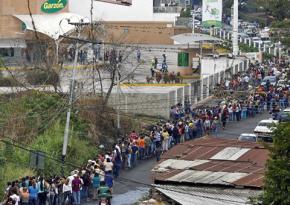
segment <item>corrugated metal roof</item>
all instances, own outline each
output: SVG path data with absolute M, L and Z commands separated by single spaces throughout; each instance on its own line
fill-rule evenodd
M 253 197 L 261 194 L 261 191 L 256 191 L 244 189 L 237 189 L 205 188 L 197 187 L 177 186 L 159 185 L 154 188 L 160 192 L 166 195 L 166 196 L 183 205 L 240 205 L 249 203 L 248 197 L 251 196 Z
M 249 148 L 230 147 L 227 147 L 209 159 L 216 160 L 236 160 L 242 156 L 244 154 L 250 150 Z
M 175 169 L 180 170 L 185 169 L 189 169 L 202 164 L 209 162 L 209 160 L 193 160 L 195 161 L 183 160 L 169 159 L 164 161 L 154 168 L 154 169 L 152 170 L 161 172 L 163 171 L 167 171 L 171 169 Z
M 263 178 L 265 171 L 265 166 L 269 152 L 260 144 L 249 142 L 240 142 L 236 140 L 230 140 L 215 138 L 201 138 L 199 139 L 190 141 L 177 145 L 171 149 L 162 156 L 162 162 L 153 169 L 153 176 L 156 181 L 162 181 L 171 182 L 169 181 L 179 182 L 211 184 L 229 185 L 236 186 L 244 186 L 261 188 L 263 185 Z
M 238 180 L 248 175 L 247 173 L 237 173 L 221 172 L 201 171 L 190 170 L 186 170 L 174 176 L 167 179 L 167 181 L 182 182 L 198 183 L 203 184 L 212 184 L 229 185 Z

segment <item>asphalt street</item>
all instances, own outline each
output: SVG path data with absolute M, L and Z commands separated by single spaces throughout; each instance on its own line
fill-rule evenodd
M 238 138 L 239 135 L 243 133 L 253 133 L 254 130 L 259 121 L 262 121 L 260 120 L 271 118 L 271 115 L 269 114 L 270 113 L 266 111 L 262 114 L 259 114 L 257 115 L 253 118 L 249 118 L 245 120 L 239 121 L 241 122 L 235 122 L 237 121 L 227 123 L 226 128 L 225 130 L 221 130 L 221 131 L 218 135 L 219 138 L 233 139 Z
M 114 185 L 112 205 L 131 205 L 137 202 L 141 198 L 148 193 L 149 187 L 148 185 L 152 183 L 151 173 L 150 171 L 156 163 L 156 161 L 152 159 L 152 160 L 139 161 L 139 164 L 135 168 L 130 170 L 122 171 L 120 179 L 115 180 Z M 250 118 L 246 120 L 243 120 L 239 122 L 229 122 L 227 125 L 225 130 L 221 130 L 218 136 L 220 138 L 235 139 L 242 133 L 253 133 L 254 128 L 260 120 L 266 119 L 271 117 L 270 113 L 264 112 L 263 114 L 259 114 L 254 117 L 256 118 Z M 97 202 L 91 202 L 87 205 L 95 205 Z

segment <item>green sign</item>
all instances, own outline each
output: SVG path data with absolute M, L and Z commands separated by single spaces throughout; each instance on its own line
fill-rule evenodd
M 67 4 L 67 0 L 47 0 L 46 3 L 45 1 L 41 7 L 41 10 L 46 13 L 54 13 L 59 11 L 65 8 Z
M 184 52 L 180 52 L 179 54 L 178 52 L 178 66 L 183 67 L 188 67 L 189 65 L 189 53 Z

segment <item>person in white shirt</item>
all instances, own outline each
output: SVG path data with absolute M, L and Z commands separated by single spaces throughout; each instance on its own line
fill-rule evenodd
M 105 173 L 112 172 L 113 170 L 113 164 L 110 159 L 111 158 L 107 158 L 104 162 L 104 164 L 105 170 L 104 168 Z
M 73 183 L 71 182 L 73 181 L 68 178 L 64 179 L 63 180 L 63 187 L 61 188 L 63 188 L 62 192 L 63 190 L 63 195 L 62 200 L 63 200 L 61 204 L 67 204 L 65 203 L 67 199 L 68 201 L 69 199 L 71 205 L 72 203 L 71 204 L 72 200 L 72 188 L 71 184 L 69 187 L 69 183 Z
M 13 200 L 15 203 L 15 205 L 19 205 L 20 199 L 19 195 L 18 197 L 17 189 L 12 189 L 11 192 L 12 190 L 12 194 L 9 198 Z

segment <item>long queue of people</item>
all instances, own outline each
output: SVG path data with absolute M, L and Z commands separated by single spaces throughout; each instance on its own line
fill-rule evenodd
M 279 65 L 269 61 L 267 64 L 262 64 L 252 65 L 246 73 L 237 73 L 229 83 L 221 82 L 220 87 L 232 93 L 236 90 L 250 92 L 250 94 L 238 97 L 233 97 L 233 95 L 229 95 L 215 106 L 193 108 L 189 106 L 184 108 L 180 103 L 172 107 L 171 112 L 171 119 L 165 122 L 161 122 L 145 128 L 142 132 L 133 131 L 127 135 L 118 140 L 111 151 L 105 151 L 93 160 L 89 160 L 86 166 L 72 172 L 70 176 L 66 177 L 62 176 L 56 176 L 47 178 L 37 177 L 26 177 L 7 184 L 5 192 L 6 199 L 5 204 L 10 205 L 73 205 L 78 205 L 90 199 L 96 200 L 105 197 L 109 205 L 113 192 L 114 180 L 120 178 L 120 172 L 133 168 L 143 161 L 155 157 L 159 162 L 161 155 L 177 144 L 190 140 L 201 137 L 206 134 L 218 135 L 221 129 L 225 129 L 228 122 L 235 122 L 252 117 L 265 111 L 269 111 L 274 113 L 281 108 L 289 107 L 288 96 L 288 87 L 279 87 L 268 82 L 263 84 L 263 79 L 267 76 L 275 76 L 280 72 L 279 78 L 286 78 L 288 81 L 288 72 L 287 65 Z

